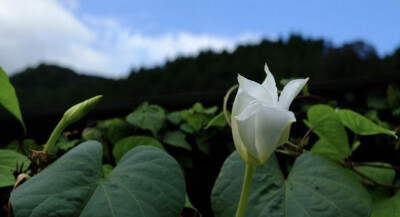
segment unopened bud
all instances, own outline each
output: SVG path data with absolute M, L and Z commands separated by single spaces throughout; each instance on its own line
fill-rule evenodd
M 98 103 L 102 97 L 102 95 L 98 95 L 98 96 L 93 97 L 75 105 L 70 108 L 64 113 L 63 117 L 64 121 L 68 124 L 75 122 L 79 120 L 92 110 Z

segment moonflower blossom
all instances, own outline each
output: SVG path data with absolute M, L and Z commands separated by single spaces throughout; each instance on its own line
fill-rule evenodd
M 288 139 L 291 124 L 296 121 L 294 114 L 288 110 L 291 103 L 307 82 L 309 78 L 292 80 L 285 86 L 278 99 L 278 93 L 274 77 L 269 70 L 267 65 L 265 65 L 265 71 L 267 75 L 265 81 L 261 84 L 251 81 L 238 74 L 239 89 L 235 98 L 233 105 L 231 120 L 232 124 L 232 131 L 235 147 L 242 158 L 245 162 L 250 164 L 261 165 L 269 158 L 276 148 L 285 143 Z

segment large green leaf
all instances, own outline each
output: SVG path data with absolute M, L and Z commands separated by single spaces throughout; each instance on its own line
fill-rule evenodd
M 14 87 L 11 84 L 7 75 L 1 67 L 0 68 L 0 104 L 14 116 L 20 122 L 23 127 L 24 131 L 26 131 L 26 129 L 19 106 L 18 98 L 17 98 Z
M 373 208 L 372 212 L 371 217 L 400 217 L 400 205 L 399 207 L 400 201 L 400 191 L 399 191 L 392 197 L 387 199 L 381 200 L 373 204 Z
M 17 165 L 20 167 L 23 162 L 24 166 L 23 168 L 27 168 L 29 165 L 29 161 L 27 157 L 13 150 L 8 150 L 0 149 L 0 187 L 9 186 L 10 186 L 14 185 L 15 181 L 12 171 L 15 170 Z
M 46 216 L 69 217 L 85 216 L 108 217 L 178 217 L 183 208 L 185 203 L 185 186 L 182 172 L 176 161 L 165 152 L 153 147 L 137 147 L 126 154 L 108 176 L 104 178 L 102 163 L 102 149 L 99 143 L 91 141 L 79 145 L 67 153 L 43 171 L 29 180 L 12 192 L 11 201 L 15 217 L 41 217 Z
M 134 126 L 138 127 L 142 129 L 149 130 L 154 134 L 152 135 L 157 135 L 158 131 L 162 128 L 165 123 L 166 119 L 166 114 L 165 110 L 161 107 L 157 105 L 150 105 L 146 102 L 142 104 L 135 110 L 135 111 L 129 114 L 126 118 L 127 122 L 128 122 Z
M 315 143 L 311 151 L 315 153 L 321 154 L 329 158 L 336 160 L 342 160 L 352 154 L 348 142 L 347 134 L 342 123 L 337 114 L 330 106 L 324 105 L 316 105 L 311 107 L 308 111 L 307 116 L 308 120 L 304 122 L 311 128 L 313 132 L 319 136 L 320 140 Z
M 348 127 L 348 128 L 356 134 L 361 135 L 368 135 L 385 134 L 393 136 L 397 139 L 396 133 L 397 132 L 386 129 L 374 123 L 365 117 L 351 110 L 346 109 L 342 109 L 337 112 L 337 113 L 344 126 Z
M 321 156 L 309 152 L 301 155 L 295 162 L 291 171 L 286 179 L 283 175 L 278 164 L 277 160 L 274 156 L 265 163 L 257 168 L 254 177 L 247 206 L 246 217 L 256 217 L 336 217 L 340 216 L 347 217 L 369 217 L 371 210 L 371 199 L 361 183 L 354 179 L 351 173 L 337 164 Z M 225 162 L 217 179 L 212 194 L 212 205 L 215 216 L 222 217 L 231 217 L 235 215 L 242 185 L 245 165 L 237 153 L 235 151 Z
M 114 146 L 113 151 L 113 155 L 115 159 L 115 160 L 118 164 L 119 161 L 123 156 L 125 154 L 132 149 L 139 146 L 152 146 L 158 148 L 162 150 L 165 150 L 162 144 L 157 140 L 151 137 L 145 136 L 131 136 L 122 139 L 117 142 Z

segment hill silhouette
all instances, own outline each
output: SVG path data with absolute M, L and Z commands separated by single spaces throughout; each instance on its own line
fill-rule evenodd
M 11 81 L 15 88 L 19 97 L 23 115 L 27 121 L 40 122 L 46 119 L 56 121 L 67 108 L 76 103 L 98 94 L 105 95 L 96 111 L 104 116 L 111 115 L 125 115 L 135 106 L 144 101 L 160 104 L 170 109 L 187 107 L 197 101 L 210 105 L 221 104 L 225 92 L 233 85 L 237 83 L 236 79 L 238 73 L 250 79 L 260 82 L 266 77 L 263 68 L 264 62 L 268 64 L 277 81 L 287 78 L 310 77 L 310 92 L 339 99 L 347 92 L 354 91 L 364 95 L 369 89 L 400 81 L 400 47 L 391 55 L 379 57 L 372 46 L 362 41 L 357 41 L 336 47 L 322 39 L 310 39 L 297 35 L 293 35 L 286 40 L 271 41 L 265 40 L 255 45 L 242 45 L 230 53 L 225 51 L 220 53 L 205 50 L 195 57 L 180 57 L 161 66 L 145 69 L 132 70 L 127 78 L 118 80 L 107 79 L 94 76 L 81 75 L 67 68 L 51 65 L 42 64 L 34 68 L 29 68 L 11 77 Z M 6 115 L 0 115 L 6 119 L 13 117 Z
M 297 35 L 293 35 L 287 40 L 270 41 L 266 40 L 256 45 L 239 46 L 233 53 L 226 52 L 216 53 L 209 51 L 201 52 L 197 57 L 180 57 L 161 66 L 148 69 L 131 70 L 130 76 L 125 79 L 115 80 L 92 76 L 80 75 L 69 69 L 52 65 L 40 65 L 35 68 L 29 68 L 11 78 L 20 99 L 21 106 L 33 113 L 35 108 L 41 107 L 40 111 L 61 109 L 66 106 L 97 94 L 105 95 L 104 101 L 108 102 L 110 109 L 130 104 L 125 101 L 135 100 L 151 100 L 160 101 L 167 104 L 168 99 L 173 105 L 175 97 L 181 97 L 182 101 L 188 98 L 199 99 L 221 96 L 228 88 L 236 83 L 236 78 L 238 73 L 250 79 L 261 82 L 264 78 L 263 65 L 266 61 L 278 81 L 285 78 L 310 77 L 310 85 L 316 89 L 337 89 L 337 87 L 350 86 L 345 88 L 356 88 L 364 83 L 368 85 L 375 85 L 380 82 L 391 81 L 393 77 L 400 74 L 400 48 L 392 55 L 380 58 L 372 46 L 360 41 L 353 42 L 336 48 L 322 39 L 307 39 Z

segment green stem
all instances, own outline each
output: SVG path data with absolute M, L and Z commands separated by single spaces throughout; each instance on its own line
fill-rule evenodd
M 245 212 L 248 199 L 250 192 L 251 186 L 253 179 L 253 178 L 257 165 L 251 164 L 246 164 L 244 178 L 240 199 L 236 213 L 235 217 L 244 217 Z
M 63 131 L 67 126 L 68 125 L 65 121 L 64 118 L 62 118 L 55 128 L 47 141 L 47 142 L 44 147 L 43 151 L 47 153 L 48 154 L 52 154 L 53 152 L 53 150 L 58 139 Z

